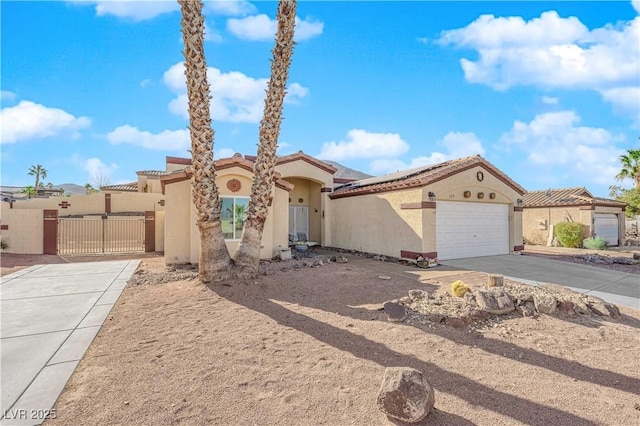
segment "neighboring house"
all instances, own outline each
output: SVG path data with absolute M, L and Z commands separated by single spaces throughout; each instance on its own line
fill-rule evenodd
M 625 213 L 626 203 L 604 198 L 595 197 L 584 187 L 542 190 L 529 192 L 524 195 L 523 230 L 523 236 L 526 244 L 549 245 L 553 239 L 553 227 L 560 222 L 575 222 L 583 225 L 583 237 L 600 236 L 604 238 L 609 246 L 618 246 L 623 242 L 625 225 Z
M 113 194 L 118 193 L 134 192 L 147 193 L 162 193 L 162 186 L 160 180 L 161 177 L 167 175 L 169 171 L 149 170 L 145 170 L 141 171 L 137 171 L 138 180 L 135 182 L 120 184 L 100 186 L 100 190 L 105 193 L 109 193 Z
M 288 234 L 306 233 L 308 239 L 324 245 L 398 257 L 436 257 L 446 259 L 501 254 L 522 250 L 521 198 L 525 190 L 482 157 L 474 156 L 379 177 L 357 180 L 336 176 L 337 168 L 303 153 L 298 153 L 278 158 L 276 168 L 276 184 L 270 213 L 265 226 L 261 250 L 261 258 L 271 258 L 288 247 Z M 175 169 L 173 173 L 160 177 L 166 198 L 165 257 L 167 263 L 198 262 L 199 238 L 191 196 L 190 160 L 167 157 L 167 170 Z M 237 154 L 233 157 L 216 161 L 217 184 L 223 199 L 223 229 L 227 237 L 227 246 L 232 253 L 238 245 L 243 209 L 248 203 L 253 175 L 252 170 L 254 157 Z

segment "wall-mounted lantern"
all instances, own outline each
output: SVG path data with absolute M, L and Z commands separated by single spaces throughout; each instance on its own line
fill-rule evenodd
M 516 202 L 518 206 L 522 206 L 523 204 L 523 200 L 519 198 L 516 201 Z
M 436 199 L 436 194 L 433 192 L 429 191 L 428 193 L 428 197 L 429 201 L 435 201 Z

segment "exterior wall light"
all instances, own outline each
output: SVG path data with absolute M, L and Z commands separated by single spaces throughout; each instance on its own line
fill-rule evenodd
M 428 199 L 431 201 L 435 201 L 436 199 L 436 194 L 433 192 L 429 191 L 428 194 Z
M 523 200 L 519 198 L 516 201 L 516 202 L 518 206 L 522 206 L 523 204 Z

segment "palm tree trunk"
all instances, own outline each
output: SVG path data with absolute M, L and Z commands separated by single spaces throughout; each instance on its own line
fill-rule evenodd
M 296 0 L 280 0 L 277 15 L 278 23 L 275 46 L 272 51 L 271 75 L 265 100 L 264 113 L 259 132 L 259 145 L 256 159 L 254 165 L 254 177 L 248 210 L 240 243 L 234 257 L 235 264 L 239 268 L 238 275 L 243 276 L 257 276 L 260 256 L 260 247 L 264 226 L 273 196 L 274 178 L 276 159 L 276 152 L 282 116 L 282 108 L 286 93 L 285 89 L 293 51 L 294 43 L 293 39 L 296 13 Z
M 204 50 L 204 19 L 202 15 L 202 0 L 178 0 L 182 13 L 181 23 L 184 45 L 185 69 L 189 107 L 191 145 L 192 153 L 192 194 L 196 212 L 196 219 L 200 234 L 199 277 L 202 282 L 218 281 L 229 277 L 232 265 L 225 243 L 221 225 L 221 201 L 215 181 L 215 171 L 213 157 L 214 132 L 212 128 L 209 105 L 210 95 L 209 85 L 207 81 L 207 68 Z

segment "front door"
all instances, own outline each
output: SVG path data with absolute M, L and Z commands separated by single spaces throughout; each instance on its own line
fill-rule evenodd
M 308 227 L 309 219 L 308 206 L 289 206 L 289 234 L 297 237 L 298 233 L 304 233 L 308 240 L 309 238 L 309 232 Z

